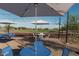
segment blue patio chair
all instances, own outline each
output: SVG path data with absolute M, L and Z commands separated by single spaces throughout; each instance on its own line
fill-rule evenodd
M 4 48 L 3 47 L 2 52 L 3 56 L 13 56 L 12 48 L 9 46 L 8 46 Z
M 10 32 L 5 34 L 6 35 L 8 35 L 10 37 L 15 37 L 16 35 Z
M 0 34 L 0 39 L 4 38 L 4 34 Z
M 64 48 L 62 54 L 62 56 L 68 56 L 70 52 L 70 49 L 68 48 Z

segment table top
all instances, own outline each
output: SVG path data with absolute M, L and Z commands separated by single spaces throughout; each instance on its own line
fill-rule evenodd
M 41 49 L 37 49 L 36 54 L 38 56 L 48 56 L 52 53 L 51 52 L 48 48 L 44 47 Z
M 20 53 L 21 56 L 34 56 L 35 54 L 33 50 L 34 49 L 28 48 L 23 48 Z
M 42 48 L 42 50 L 39 50 L 35 51 L 35 49 L 29 48 L 23 48 L 20 53 L 21 56 L 49 56 L 51 52 L 49 52 L 51 51 L 46 48 Z
M 49 56 L 51 52 L 48 48 L 44 46 L 43 41 L 35 41 L 34 44 L 34 46 L 26 48 L 23 48 L 20 53 L 20 55 L 25 56 L 29 56 L 27 55 L 32 56 L 30 55 L 39 56 Z

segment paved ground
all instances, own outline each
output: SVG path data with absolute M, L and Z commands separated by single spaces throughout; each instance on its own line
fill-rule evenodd
M 62 54 L 62 49 L 56 49 L 52 47 L 48 47 L 51 51 L 51 53 L 52 51 L 51 56 L 61 56 Z M 69 53 L 69 56 L 79 56 L 79 54 L 76 53 L 72 51 Z
M 67 47 L 75 51 L 79 52 L 79 45 L 78 44 L 74 44 L 64 43 L 60 40 L 56 38 L 45 38 L 44 41 L 47 42 L 52 43 L 50 44 L 54 43 L 63 47 Z
M 62 49 L 60 48 L 56 48 L 58 47 L 54 48 L 56 45 L 58 46 L 62 45 L 63 46 L 65 45 L 59 40 L 55 38 L 49 38 L 51 39 L 48 38 L 43 39 L 49 43 L 50 42 L 52 42 L 51 45 L 47 46 L 49 45 L 44 45 L 48 48 L 49 48 L 52 53 L 51 52 L 51 56 L 61 56 L 62 54 Z M 16 53 L 19 53 L 17 52 L 18 50 L 16 49 L 19 49 L 23 47 L 24 45 L 29 46 L 27 45 L 31 43 L 29 42 L 21 40 L 23 39 L 18 37 L 17 38 L 11 41 L 9 41 L 6 43 L 0 43 L 0 48 L 3 48 L 4 46 L 8 46 L 8 45 L 12 47 L 12 48 L 16 50 L 15 54 Z M 70 56 L 79 56 L 79 55 L 72 51 L 70 52 Z M 66 44 L 70 46 L 68 47 L 72 46 L 72 48 L 75 47 L 75 48 L 79 48 L 79 46 L 75 45 Z M 57 45 L 57 44 L 58 44 L 59 45 Z
M 70 52 L 70 56 L 79 56 L 79 54 L 75 53 L 74 51 L 79 51 L 79 46 L 75 44 L 68 44 L 69 43 L 65 44 L 59 40 L 55 38 L 45 38 L 44 41 L 46 41 L 46 42 L 53 42 L 51 43 L 51 47 L 48 48 L 52 51 L 53 55 L 58 56 L 58 55 L 61 56 L 62 53 L 62 49 L 60 47 L 67 47 L 70 48 L 71 50 L 74 50 Z M 59 48 L 56 49 L 56 48 L 54 48 L 56 45 L 57 47 L 60 46 Z M 50 44 L 49 44 L 50 45 Z M 55 44 L 55 45 L 54 45 Z M 54 46 L 53 45 L 54 45 Z M 61 46 L 60 46 L 61 45 Z

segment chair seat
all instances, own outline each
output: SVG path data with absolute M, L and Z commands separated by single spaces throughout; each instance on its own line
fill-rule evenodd
M 0 34 L 0 38 L 4 38 L 4 34 Z
M 6 47 L 2 49 L 2 54 L 5 56 L 13 56 L 13 52 L 11 47 L 9 46 Z
M 62 56 L 68 56 L 70 52 L 70 49 L 68 48 L 64 48 L 63 51 Z
M 12 33 L 7 33 L 4 35 L 8 35 L 10 37 L 15 37 L 16 35 Z

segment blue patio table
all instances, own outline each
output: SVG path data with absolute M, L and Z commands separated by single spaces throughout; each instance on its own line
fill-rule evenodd
M 36 56 L 47 56 L 51 55 L 51 51 L 47 48 L 46 47 L 42 47 L 39 51 L 39 49 L 36 50 Z
M 51 52 L 46 48 L 44 48 L 46 47 L 42 48 L 42 50 L 38 50 L 34 51 L 33 49 L 29 48 L 23 48 L 20 53 L 21 56 L 49 56 Z
M 47 48 L 44 46 L 42 41 L 35 41 L 34 46 L 30 48 L 23 48 L 20 53 L 21 56 L 49 56 L 51 53 L 51 51 Z
M 0 39 L 4 38 L 4 34 L 0 34 Z
M 20 56 L 34 56 L 35 54 L 33 50 L 34 49 L 28 48 L 23 48 L 20 52 Z
M 33 49 L 35 49 L 35 55 L 38 56 L 47 56 L 51 55 L 51 51 L 47 48 L 44 46 L 44 42 L 42 41 L 36 41 L 35 40 Z
M 5 34 L 6 35 L 8 35 L 10 37 L 16 37 L 16 35 L 10 32 Z

